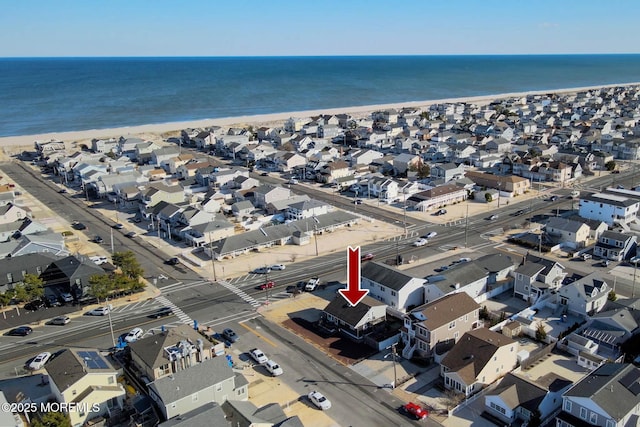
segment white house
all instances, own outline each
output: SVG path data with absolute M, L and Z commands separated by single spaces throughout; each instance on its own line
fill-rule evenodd
M 581 196 L 579 203 L 579 215 L 584 218 L 602 221 L 611 226 L 617 223 L 622 224 L 627 224 L 635 220 L 640 206 L 640 201 L 623 195 L 616 195 L 602 192 L 589 195 Z
M 404 312 L 410 307 L 421 305 L 424 300 L 424 291 L 423 286 L 425 279 L 415 278 L 407 275 L 402 272 L 391 267 L 377 262 L 368 261 L 361 267 L 361 275 L 362 287 L 370 291 L 369 296 L 381 301 L 395 309 Z
M 559 289 L 558 294 L 559 302 L 567 311 L 584 317 L 598 312 L 602 310 L 607 301 L 608 295 L 611 289 L 603 279 L 601 279 L 597 273 L 592 273 L 564 286 Z

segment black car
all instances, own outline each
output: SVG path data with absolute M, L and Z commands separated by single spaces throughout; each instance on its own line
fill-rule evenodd
M 56 297 L 57 296 L 52 295 L 48 295 L 43 298 L 44 302 L 47 307 L 57 307 L 61 305 L 61 304 Z
M 558 200 L 558 196 L 554 196 L 556 195 L 552 196 L 549 200 L 552 202 L 556 201 Z
M 21 326 L 10 330 L 7 334 L 7 335 L 12 336 L 26 336 L 32 333 L 32 328 L 28 326 Z
M 515 212 L 514 212 L 513 216 L 520 216 L 524 214 L 525 214 L 526 211 L 522 209 L 520 210 L 519 210 Z
M 58 191 L 58 193 L 63 194 L 67 193 L 67 190 L 66 189 L 62 189 Z
M 149 315 L 150 318 L 160 318 L 169 316 L 173 314 L 173 312 L 172 308 L 168 307 L 162 307 L 155 312 Z
M 103 238 L 100 236 L 95 236 L 93 240 L 95 242 L 93 243 L 102 244 L 104 242 Z
M 175 257 L 173 257 L 164 262 L 166 263 L 165 264 L 174 266 L 179 264 L 180 262 L 179 258 Z
M 25 303 L 24 309 L 30 311 L 36 311 L 44 306 L 44 302 L 38 299 L 27 303 L 26 305 Z
M 73 228 L 77 230 L 86 230 L 87 228 L 88 227 L 84 224 L 79 222 L 77 222 L 73 224 Z
M 239 338 L 235 332 L 232 329 L 228 328 L 223 330 L 222 336 L 227 340 L 232 343 L 235 343 Z

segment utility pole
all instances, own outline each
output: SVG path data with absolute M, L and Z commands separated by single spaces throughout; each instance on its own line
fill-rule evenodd
M 632 289 L 632 293 L 631 298 L 634 298 L 635 296 L 635 288 L 636 278 L 637 264 L 638 260 L 636 259 L 634 262 L 634 271 Z
M 112 256 L 114 253 L 114 247 L 113 232 L 113 228 L 110 229 L 110 234 L 111 250 Z
M 469 209 L 468 200 L 467 203 L 466 209 L 465 226 L 465 248 L 468 248 L 468 239 L 467 241 L 468 233 L 468 219 Z
M 215 257 L 213 251 L 213 247 L 212 242 L 213 244 L 212 236 L 211 232 L 209 232 L 210 242 L 210 254 L 212 263 L 212 267 L 214 282 L 217 282 L 217 279 L 215 265 Z
M 317 229 L 317 225 L 314 225 L 314 236 L 315 246 L 316 256 L 320 255 L 319 254 L 318 247 L 317 236 L 318 232 Z
M 540 229 L 539 238 L 539 255 L 541 255 L 542 238 L 543 233 L 542 229 Z

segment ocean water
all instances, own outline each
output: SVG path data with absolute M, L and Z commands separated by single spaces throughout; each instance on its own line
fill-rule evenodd
M 68 58 L 0 59 L 0 136 L 6 136 L 93 129 L 248 115 L 430 100 L 537 90 L 546 90 L 634 82 L 640 81 L 640 55 L 523 55 L 519 56 L 424 56 L 181 58 Z

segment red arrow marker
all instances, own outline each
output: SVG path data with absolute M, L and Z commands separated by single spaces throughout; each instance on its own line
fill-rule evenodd
M 348 246 L 347 253 L 347 289 L 339 289 L 338 291 L 352 307 L 357 305 L 369 292 L 369 289 L 361 289 L 361 276 L 360 265 L 361 261 L 360 256 L 360 247 L 352 248 Z

